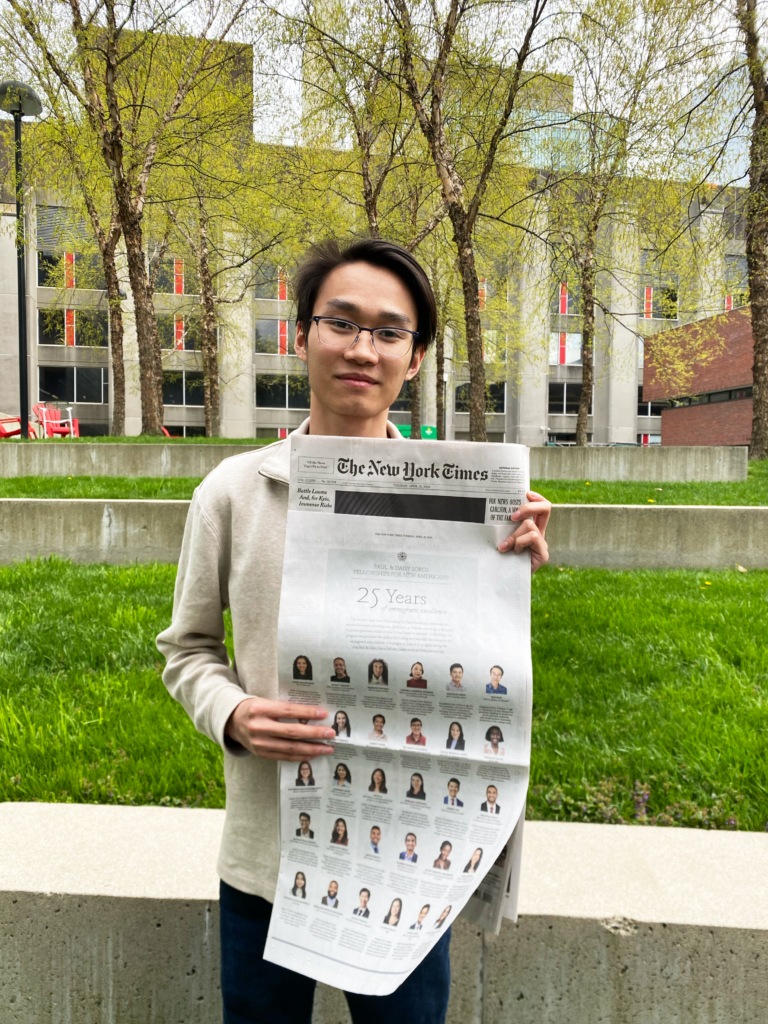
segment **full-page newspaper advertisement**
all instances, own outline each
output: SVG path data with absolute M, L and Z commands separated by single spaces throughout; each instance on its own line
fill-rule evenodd
M 531 728 L 530 557 L 498 553 L 497 545 L 514 528 L 509 516 L 524 500 L 529 484 L 528 449 L 515 445 L 415 442 L 292 435 L 288 518 L 278 634 L 280 699 L 326 707 L 336 735 L 333 755 L 280 767 L 280 870 L 265 958 L 347 991 L 384 996 L 398 988 L 460 913 L 496 930 L 506 905 L 514 900 L 529 768 Z

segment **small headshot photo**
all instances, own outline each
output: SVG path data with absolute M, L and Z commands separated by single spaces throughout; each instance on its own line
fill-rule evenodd
M 481 813 L 500 814 L 501 808 L 497 802 L 498 796 L 498 791 L 496 786 L 492 784 L 486 788 L 486 800 L 481 803 Z
M 337 909 L 339 908 L 338 893 L 339 886 L 337 881 L 333 880 L 329 882 L 327 893 L 321 900 L 321 905 Z
M 422 800 L 425 800 L 424 782 L 423 777 L 420 773 L 413 773 L 410 782 L 410 787 L 406 794 L 406 798 Z
M 291 890 L 291 895 L 299 898 L 306 899 L 306 879 L 304 873 L 300 871 L 296 872 L 293 886 Z
M 407 680 L 406 685 L 409 688 L 413 688 L 426 689 L 428 681 L 424 676 L 424 669 L 421 662 L 415 662 L 411 668 L 410 678 Z
M 350 679 L 347 673 L 345 659 L 338 657 L 333 660 L 334 675 L 330 677 L 330 682 L 350 682 Z
M 399 854 L 399 860 L 415 864 L 418 860 L 418 856 L 415 852 L 417 841 L 416 835 L 410 831 L 405 837 L 405 850 Z
M 369 663 L 368 670 L 368 685 L 388 685 L 388 667 L 385 661 L 381 659 L 374 659 Z
M 372 772 L 370 784 L 368 788 L 368 792 L 385 794 L 387 793 L 386 778 L 384 770 L 380 768 L 377 768 Z
M 308 839 L 314 839 L 314 831 L 310 830 L 311 819 L 309 814 L 305 812 L 299 813 L 299 828 L 296 829 L 295 833 L 296 837 Z
M 384 727 L 386 723 L 385 715 L 381 714 L 377 714 L 373 716 L 372 721 L 373 728 L 369 735 L 369 740 L 376 742 L 384 742 L 388 739 L 384 732 Z
M 333 773 L 334 787 L 345 788 L 351 788 L 352 779 L 350 770 L 345 763 L 338 763 Z
M 441 913 L 434 925 L 435 929 L 440 929 L 451 912 L 452 906 L 448 905 Z
M 368 918 L 370 913 L 368 906 L 370 898 L 370 890 L 364 888 L 360 890 L 359 897 L 359 906 L 353 910 L 353 916 Z
M 348 846 L 349 840 L 346 823 L 344 819 L 338 818 L 334 824 L 330 840 L 332 844 L 344 846 Z
M 505 751 L 501 745 L 504 741 L 503 735 L 499 726 L 491 726 L 487 731 L 485 736 L 484 753 L 495 755 L 504 755 Z
M 301 761 L 298 768 L 297 778 L 295 784 L 297 786 L 314 786 L 315 782 L 312 771 L 311 763 L 308 761 Z
M 402 900 L 396 897 L 391 904 L 390 909 L 384 918 L 383 922 L 385 925 L 396 926 L 400 923 L 400 917 L 402 910 Z
M 411 731 L 405 740 L 406 744 L 411 745 L 426 746 L 426 738 L 422 732 L 422 721 L 418 718 L 413 718 L 410 723 Z
M 348 717 L 345 711 L 340 710 L 335 713 L 333 727 L 337 737 L 350 737 L 351 733 L 351 728 Z
M 466 689 L 462 683 L 464 672 L 463 666 L 457 662 L 450 666 L 450 673 L 451 679 L 446 685 L 446 691 L 450 693 L 467 693 Z
M 443 798 L 443 804 L 449 806 L 460 807 L 464 806 L 463 801 L 458 798 L 458 794 L 460 789 L 460 781 L 452 777 L 448 782 L 447 787 L 448 791 L 448 795 Z
M 477 848 L 473 853 L 470 859 L 464 869 L 463 873 L 473 874 L 476 873 L 482 860 L 483 852 L 482 848 Z
M 370 831 L 369 841 L 373 853 L 377 855 L 380 853 L 381 835 L 381 830 L 379 826 L 373 826 Z
M 490 671 L 490 680 L 486 687 L 486 693 L 491 694 L 498 694 L 507 695 L 507 688 L 500 684 L 504 673 L 502 666 L 494 665 Z
M 454 721 L 449 725 L 449 731 L 446 743 L 446 749 L 463 751 L 465 748 L 465 742 L 462 725 L 458 722 Z
M 433 863 L 433 868 L 444 870 L 450 870 L 451 865 L 450 856 L 452 849 L 452 843 L 446 840 L 441 844 L 438 858 Z
M 430 910 L 430 905 L 426 904 L 421 908 L 416 922 L 410 926 L 410 930 L 420 931 L 422 929 L 424 921 L 428 915 Z
M 306 680 L 312 680 L 312 666 L 310 660 L 304 655 L 299 655 L 294 659 L 293 666 L 293 679 L 297 681 Z

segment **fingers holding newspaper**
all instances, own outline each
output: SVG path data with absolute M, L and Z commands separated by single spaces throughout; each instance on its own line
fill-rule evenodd
M 507 552 L 520 553 L 526 549 L 531 551 L 531 573 L 549 561 L 548 546 L 544 536 L 552 508 L 551 502 L 536 492 L 528 491 L 526 495 L 529 500 L 521 505 L 511 516 L 512 520 L 521 523 L 514 533 L 499 545 L 499 551 L 503 553 Z
M 333 753 L 333 747 L 317 742 L 337 738 L 334 730 L 326 725 L 313 725 L 280 721 L 281 718 L 297 718 L 308 721 L 327 718 L 327 711 L 319 707 L 252 697 L 240 702 L 230 716 L 225 727 L 225 734 L 253 754 L 268 759 L 294 762 L 309 760 L 321 755 Z

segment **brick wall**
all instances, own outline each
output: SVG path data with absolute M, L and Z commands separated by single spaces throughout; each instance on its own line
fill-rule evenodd
M 750 310 L 748 306 L 729 313 L 699 321 L 674 330 L 657 334 L 646 342 L 646 353 L 643 372 L 643 401 L 656 401 L 678 396 L 682 392 L 654 382 L 653 345 L 659 346 L 661 356 L 665 342 L 668 346 L 673 343 L 676 350 L 684 352 L 686 338 L 691 338 L 692 345 L 698 335 L 700 345 L 708 330 L 723 340 L 723 348 L 707 367 L 695 367 L 693 378 L 686 385 L 685 394 L 692 395 L 752 385 L 753 345 Z
M 741 399 L 717 403 L 666 409 L 662 411 L 661 442 L 664 446 L 746 445 L 750 443 L 752 420 L 752 399 Z

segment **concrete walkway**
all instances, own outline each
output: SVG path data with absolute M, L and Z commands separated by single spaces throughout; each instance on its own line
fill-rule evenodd
M 500 937 L 486 935 L 459 919 L 452 944 L 453 989 L 448 1024 L 764 1024 L 768 1017 L 768 885 L 765 871 L 768 835 L 693 830 L 528 822 L 525 833 L 519 922 L 504 923 Z M 171 1020 L 194 1024 L 219 1024 L 216 854 L 223 820 L 221 811 L 10 803 L 0 805 L 0 1020 L 5 1024 L 157 1024 Z M 348 1024 L 341 994 L 320 986 L 315 1004 L 315 1024 Z
M 652 568 L 681 568 L 704 569 L 733 568 L 737 563 L 748 569 L 768 569 L 768 507 L 592 505 L 556 505 L 548 533 L 552 564 L 617 569 Z M 83 563 L 103 562 L 117 564 L 157 560 L 172 563 L 178 560 L 188 506 L 186 501 L 63 499 L 0 499 L 0 563 L 8 564 L 28 557 L 58 555 Z

